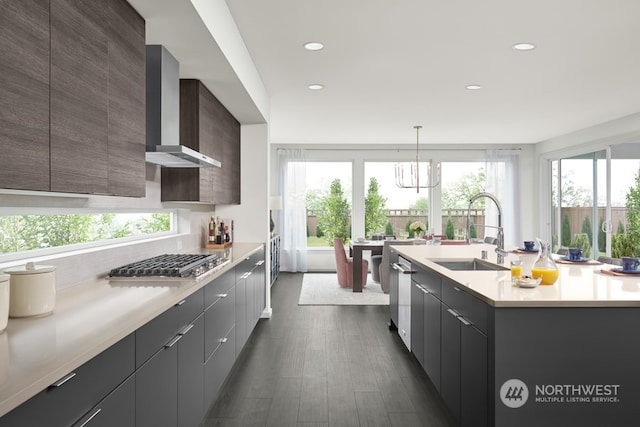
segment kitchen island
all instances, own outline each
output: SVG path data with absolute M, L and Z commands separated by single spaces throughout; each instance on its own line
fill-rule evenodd
M 481 258 L 481 250 L 488 250 L 490 262 L 496 263 L 495 246 L 478 244 L 459 246 L 397 246 L 393 252 L 411 263 L 411 280 L 392 280 L 391 311 L 394 324 L 395 292 L 406 295 L 407 291 L 392 286 L 411 286 L 410 301 L 409 347 L 430 377 L 446 403 L 463 426 L 572 426 L 637 425 L 640 414 L 640 383 L 636 380 L 637 362 L 640 358 L 640 341 L 634 335 L 634 327 L 640 324 L 640 277 L 635 275 L 615 276 L 599 272 L 614 266 L 585 263 L 559 264 L 559 279 L 554 285 L 520 289 L 512 284 L 509 269 L 485 271 L 457 271 L 448 269 L 437 263 L 444 260 Z M 510 253 L 504 263 L 521 258 L 530 269 L 536 254 L 521 255 Z
M 145 328 L 174 308 L 192 307 L 202 325 L 207 326 L 207 312 L 213 313 L 217 298 L 221 301 L 227 294 L 219 291 L 218 283 L 222 283 L 234 292 L 226 299 L 232 302 L 225 311 L 231 319 L 226 319 L 232 326 L 236 321 L 233 301 L 240 303 L 240 292 L 236 296 L 235 289 L 241 283 L 244 297 L 250 287 L 238 277 L 245 262 L 259 256 L 264 263 L 264 245 L 259 243 L 236 243 L 223 254 L 229 259 L 228 264 L 199 278 L 170 281 L 122 282 L 110 282 L 105 278 L 58 291 L 54 312 L 48 316 L 10 319 L 7 329 L 0 336 L 0 417 L 45 390 L 49 390 L 80 368 L 97 359 L 108 351 L 118 355 L 123 354 L 133 363 L 133 355 L 128 351 L 111 351 L 117 347 L 129 348 L 139 350 L 143 334 L 151 336 L 156 333 Z M 134 369 L 138 372 L 144 361 L 136 353 Z M 262 275 L 263 283 L 256 281 L 256 292 L 264 291 L 266 280 Z M 188 329 L 181 329 L 175 336 L 181 338 L 187 336 Z M 205 356 L 203 348 L 196 356 L 203 363 Z M 254 326 L 245 326 L 244 340 Z M 203 335 L 194 335 L 202 347 Z M 236 356 L 236 349 L 232 348 L 232 364 Z M 235 342 L 235 331 L 233 336 L 228 338 L 231 343 Z M 203 249 L 200 253 L 218 253 Z M 216 383 L 222 383 L 223 377 L 215 379 Z M 4 425 L 5 418 L 0 418 L 0 425 Z M 143 332 L 134 340 L 133 334 Z M 200 370 L 207 370 L 201 363 Z M 166 349 L 174 344 L 166 343 Z M 137 373 L 133 377 L 143 378 Z

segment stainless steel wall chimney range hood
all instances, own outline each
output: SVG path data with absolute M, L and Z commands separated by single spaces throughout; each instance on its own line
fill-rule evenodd
M 221 162 L 196 151 L 190 148 L 179 144 L 179 111 L 180 97 L 179 64 L 166 48 L 160 45 L 146 45 L 146 161 L 165 167 L 183 168 L 190 167 L 221 167 Z

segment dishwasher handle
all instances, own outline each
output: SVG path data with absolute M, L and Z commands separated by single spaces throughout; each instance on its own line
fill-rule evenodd
M 407 268 L 408 267 L 399 263 L 392 263 L 392 268 L 402 274 L 411 274 L 415 273 L 410 269 L 410 266 L 408 270 Z

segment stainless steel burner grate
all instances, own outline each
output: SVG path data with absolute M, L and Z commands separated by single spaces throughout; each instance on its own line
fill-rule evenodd
M 165 254 L 128 264 L 111 270 L 108 275 L 111 278 L 161 277 L 185 278 L 190 277 L 197 277 L 227 262 L 227 259 L 214 254 L 213 255 L 195 254 Z

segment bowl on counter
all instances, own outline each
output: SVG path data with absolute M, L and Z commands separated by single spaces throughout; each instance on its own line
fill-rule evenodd
M 3 272 L 10 274 L 9 317 L 23 317 L 38 316 L 48 314 L 54 310 L 56 294 L 55 281 L 55 266 L 39 265 L 30 262 L 23 266 L 7 269 Z

